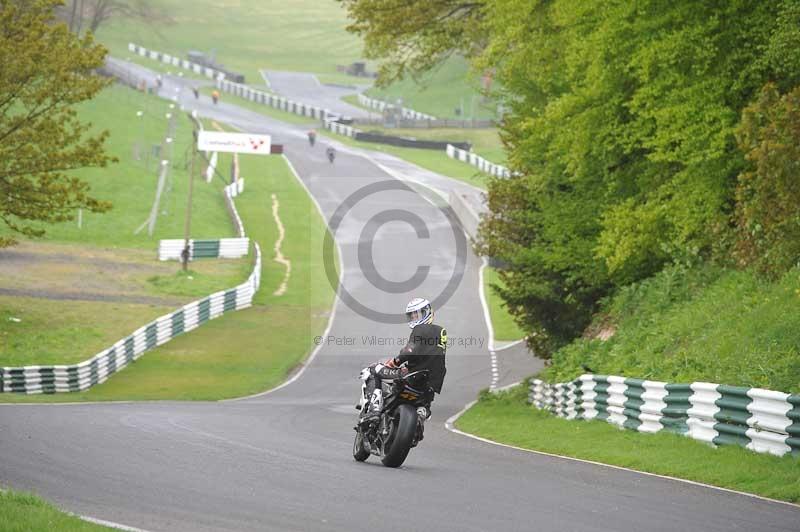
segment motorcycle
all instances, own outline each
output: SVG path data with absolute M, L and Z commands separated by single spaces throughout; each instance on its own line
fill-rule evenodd
M 329 148 L 326 150 L 326 154 L 328 159 L 331 164 L 334 162 L 335 156 L 335 152 L 333 148 Z
M 392 380 L 383 380 L 382 385 L 383 403 L 378 417 L 368 421 L 363 420 L 369 406 L 370 398 L 367 392 L 366 382 L 369 377 L 369 367 L 362 371 L 362 391 L 359 404 L 355 407 L 361 411 L 355 429 L 356 433 L 353 448 L 353 456 L 356 461 L 363 462 L 372 454 L 380 458 L 384 466 L 396 468 L 403 464 L 411 448 L 415 447 L 424 437 L 424 423 L 430 416 L 430 405 L 434 396 L 434 391 L 429 385 L 429 370 L 416 371 Z

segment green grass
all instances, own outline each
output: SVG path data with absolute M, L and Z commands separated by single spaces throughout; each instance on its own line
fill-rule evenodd
M 28 532 L 33 531 L 56 530 L 66 532 L 95 532 L 108 531 L 113 529 L 84 521 L 77 517 L 63 512 L 32 493 L 18 492 L 2 489 L 0 493 L 0 528 L 5 532 Z
M 649 279 L 621 290 L 618 295 L 606 304 L 590 331 L 616 330 L 609 340 L 580 339 L 555 353 L 550 367 L 545 370 L 544 378 L 552 382 L 569 380 L 582 373 L 580 365 L 584 364 L 599 373 L 673 382 L 707 381 L 724 384 L 766 388 L 791 393 L 800 392 L 800 269 L 794 269 L 777 282 L 767 282 L 750 273 L 707 266 L 691 268 L 671 267 Z
M 485 189 L 488 176 L 480 172 L 475 168 L 460 161 L 449 158 L 444 150 L 433 150 L 399 147 L 384 144 L 356 141 L 349 137 L 335 134 L 325 129 L 325 134 L 331 136 L 344 143 L 352 146 L 390 154 L 442 175 L 465 182 L 474 186 Z
M 318 121 L 313 119 L 276 109 L 270 106 L 257 103 L 229 93 L 220 92 L 220 102 L 232 103 L 236 105 L 275 119 L 298 125 L 304 125 L 310 127 L 318 127 Z M 212 87 L 204 87 L 200 89 L 200 93 L 210 96 L 214 88 Z
M 498 285 L 502 286 L 502 282 L 494 268 L 488 266 L 483 269 L 483 277 L 484 289 L 494 331 L 494 336 L 495 340 L 504 341 L 514 341 L 522 338 L 526 335 L 517 325 L 505 307 L 501 298 L 495 292 L 492 288 L 492 285 Z
M 471 80 L 467 61 L 460 57 L 452 57 L 436 70 L 424 76 L 421 82 L 417 83 L 410 79 L 397 82 L 385 89 L 372 88 L 367 91 L 367 95 L 394 103 L 401 97 L 403 106 L 441 118 L 478 119 L 496 119 L 496 104 L 484 102 L 478 90 L 478 82 Z M 464 109 L 460 117 L 456 115 L 455 108 Z
M 759 454 L 737 447 L 721 447 L 717 449 L 680 435 L 668 433 L 647 434 L 623 430 L 602 421 L 568 421 L 538 410 L 525 403 L 526 391 L 523 385 L 505 393 L 495 394 L 482 393 L 480 401 L 459 418 L 456 425 L 459 429 L 494 441 L 540 451 L 606 463 L 658 474 L 682 478 L 796 503 L 800 501 L 800 460 L 787 456 L 779 458 L 771 455 Z
M 497 164 L 505 164 L 506 157 L 496 128 L 479 129 L 457 128 L 435 128 L 431 129 L 419 128 L 408 129 L 398 128 L 388 128 L 384 129 L 368 128 L 389 135 L 411 137 L 424 140 L 467 142 L 472 143 L 472 150 L 479 155 Z
M 241 171 L 245 179 L 245 192 L 235 200 L 249 237 L 261 244 L 263 257 L 261 290 L 256 294 L 252 308 L 225 315 L 150 352 L 104 383 L 84 392 L 43 396 L 3 395 L 0 400 L 11 402 L 44 402 L 122 400 L 212 400 L 235 397 L 259 392 L 279 384 L 286 376 L 313 348 L 313 338 L 325 328 L 335 288 L 328 285 L 321 258 L 323 238 L 326 228 L 311 200 L 292 174 L 282 157 L 275 156 L 241 158 Z M 282 253 L 292 261 L 292 275 L 288 284 L 288 292 L 282 296 L 272 295 L 284 277 L 284 267 L 272 260 L 277 229 L 272 217 L 270 193 L 276 194 L 280 202 L 279 212 L 286 231 Z M 185 279 L 178 276 L 162 281 L 168 289 L 181 291 Z M 226 154 L 219 159 L 223 168 L 231 163 Z
M 216 2 L 209 0 L 198 0 L 189 7 L 178 0 L 159 0 L 153 4 L 162 9 L 174 19 L 174 24 L 167 25 L 134 19 L 114 19 L 100 28 L 97 38 L 117 57 L 131 57 L 127 49 L 128 42 L 134 42 L 140 45 L 184 58 L 189 50 L 214 51 L 218 61 L 230 69 L 242 72 L 249 83 L 261 83 L 260 68 L 306 71 L 324 74 L 326 80 L 338 79 L 349 82 L 356 79 L 336 72 L 336 64 L 347 64 L 360 59 L 362 47 L 360 40 L 344 30 L 347 23 L 345 10 L 333 1 L 298 0 L 268 1 L 246 0 L 234 2 Z
M 85 243 L 110 247 L 130 247 L 156 250 L 159 239 L 183 237 L 188 180 L 186 155 L 191 141 L 191 124 L 186 115 L 159 98 L 120 86 L 111 86 L 94 99 L 81 105 L 78 110 L 81 119 L 93 123 L 97 130 L 108 129 L 111 135 L 107 143 L 107 151 L 118 158 L 119 162 L 106 168 L 92 168 L 75 171 L 74 175 L 89 183 L 93 196 L 113 202 L 113 208 L 110 212 L 98 214 L 83 212 L 82 229 L 73 221 L 44 226 L 47 232 L 44 240 L 62 242 Z M 192 232 L 196 238 L 233 237 L 233 231 L 221 195 L 222 182 L 216 178 L 210 186 L 197 186 L 194 190 Z M 161 200 L 154 234 L 148 237 L 146 228 L 138 234 L 133 233 L 148 217 L 155 197 L 158 178 L 156 166 L 159 158 L 148 155 L 152 146 L 160 145 L 167 131 L 166 113 L 176 113 L 176 127 L 169 174 Z M 135 160 L 134 155 L 137 144 L 144 149 L 139 152 L 143 160 Z M 0 233 L 9 234 L 4 224 Z M 143 116 L 137 117 L 139 111 L 143 112 Z
M 89 358 L 132 332 L 140 326 L 175 309 L 165 306 L 109 302 L 52 300 L 20 297 L 0 296 L 0 366 L 63 364 L 77 363 Z M 20 322 L 10 321 L 12 317 L 22 320 Z

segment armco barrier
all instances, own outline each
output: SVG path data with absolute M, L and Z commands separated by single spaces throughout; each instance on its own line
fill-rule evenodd
M 191 62 L 169 54 L 147 49 L 133 43 L 129 43 L 128 50 L 132 53 L 182 69 L 214 80 L 225 79 L 225 73 L 208 67 Z
M 323 121 L 341 118 L 337 114 L 333 113 L 326 109 L 319 107 L 293 101 L 284 97 L 258 90 L 242 84 L 237 83 L 224 79 L 218 79 L 216 83 L 216 87 L 223 92 L 235 95 L 250 101 L 294 114 Z
M 447 155 L 452 158 L 465 162 L 490 175 L 506 178 L 512 176 L 508 168 L 491 162 L 486 159 L 471 152 L 460 149 L 457 146 L 449 145 L 446 148 Z
M 324 128 L 333 132 L 334 133 L 354 138 L 360 131 L 348 125 L 342 124 L 333 120 L 326 120 L 324 123 Z
M 787 453 L 800 457 L 800 396 L 765 389 L 740 387 L 701 382 L 677 384 L 621 377 L 586 374 L 571 382 L 552 384 L 536 379 L 531 382 L 529 402 L 538 408 L 568 419 L 604 420 L 624 428 L 644 432 L 672 431 L 715 445 L 740 445 L 757 452 L 763 452 L 781 456 Z
M 0 392 L 15 392 L 31 394 L 82 391 L 103 382 L 112 374 L 124 368 L 147 351 L 163 344 L 175 337 L 227 312 L 238 310 L 251 306 L 253 296 L 260 286 L 261 254 L 259 246 L 255 243 L 256 260 L 253 271 L 246 281 L 234 288 L 216 293 L 188 304 L 170 314 L 165 315 L 142 327 L 91 358 L 78 364 L 66 365 L 11 367 L 0 367 Z
M 357 97 L 360 105 L 371 109 L 375 109 L 382 112 L 388 109 L 393 109 L 396 107 L 393 104 L 387 103 L 381 100 L 370 98 L 360 92 Z M 409 108 L 401 107 L 400 110 L 400 114 L 401 118 L 409 120 L 438 120 L 435 116 L 419 112 Z

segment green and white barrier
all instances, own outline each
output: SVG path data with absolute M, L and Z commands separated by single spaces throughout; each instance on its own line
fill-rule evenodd
M 174 312 L 163 316 L 140 328 L 88 360 L 72 365 L 9 367 L 0 367 L 0 392 L 14 392 L 30 394 L 82 391 L 105 381 L 112 374 L 123 369 L 146 352 L 225 313 L 251 307 L 253 296 L 260 286 L 261 264 L 261 253 L 259 245 L 255 243 L 256 259 L 252 273 L 245 282 L 233 288 L 215 293 L 186 305 Z
M 394 109 L 396 105 L 377 99 L 371 98 L 360 92 L 357 97 L 359 104 L 370 109 L 375 109 L 382 112 L 388 109 Z M 401 106 L 400 111 L 401 118 L 409 120 L 438 120 L 435 116 L 420 112 L 410 108 L 402 107 Z
M 507 167 L 493 163 L 484 158 L 473 153 L 456 147 L 448 143 L 446 150 L 448 157 L 467 163 L 477 168 L 485 173 L 493 176 L 506 178 L 511 176 L 511 172 Z
M 189 260 L 204 258 L 220 258 L 235 259 L 247 256 L 249 248 L 249 238 L 200 239 L 189 239 Z M 164 239 L 159 241 L 158 256 L 160 261 L 173 260 L 182 260 L 182 253 L 186 242 L 182 239 Z
M 225 73 L 172 55 L 153 50 L 149 50 L 133 43 L 129 43 L 128 50 L 132 53 L 188 71 L 204 76 L 210 79 L 219 80 L 225 78 Z
M 531 382 L 529 400 L 535 407 L 567 419 L 603 420 L 627 429 L 648 432 L 671 431 L 715 445 L 740 445 L 757 452 L 763 452 L 781 456 L 787 453 L 800 457 L 800 396 L 758 388 L 739 387 L 701 382 L 677 384 L 621 377 L 586 374 L 571 382 L 552 384 L 536 379 Z
M 238 236 L 234 238 L 208 239 L 189 239 L 189 260 L 204 258 L 226 258 L 233 259 L 245 257 L 249 250 L 249 238 L 245 236 L 244 227 L 233 199 L 244 191 L 244 179 L 241 178 L 223 188 L 223 195 L 236 232 Z M 173 260 L 182 260 L 182 254 L 185 244 L 185 239 L 163 239 L 159 241 L 158 256 L 160 261 Z
M 216 87 L 223 92 L 235 95 L 250 101 L 290 113 L 306 117 L 323 121 L 334 119 L 338 119 L 339 115 L 333 113 L 327 109 L 299 102 L 274 94 L 255 89 L 243 84 L 237 83 L 224 79 L 218 79 L 216 83 Z

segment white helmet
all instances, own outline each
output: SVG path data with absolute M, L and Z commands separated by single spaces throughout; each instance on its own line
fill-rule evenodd
M 423 323 L 428 324 L 433 322 L 433 311 L 430 303 L 427 299 L 421 298 L 413 298 L 408 304 L 406 308 L 406 315 L 409 327 L 412 329 L 418 325 Z

